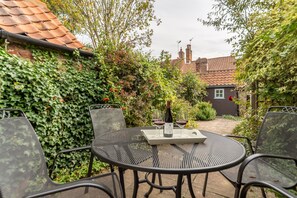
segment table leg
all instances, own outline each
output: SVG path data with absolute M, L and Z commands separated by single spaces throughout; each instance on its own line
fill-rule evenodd
M 178 174 L 177 182 L 176 191 L 176 198 L 181 198 L 182 184 L 183 175 L 182 174 Z
M 123 194 L 123 198 L 126 198 L 125 187 L 124 178 L 124 174 L 123 176 L 124 172 L 124 169 L 119 167 L 118 169 L 119 169 L 120 182 L 122 187 Z
M 137 171 L 133 171 L 134 179 L 134 183 L 133 196 L 131 197 L 136 198 L 137 198 L 137 194 L 139 186 L 139 181 L 138 172 Z
M 191 178 L 191 174 L 188 174 L 187 177 L 188 183 L 188 187 L 192 198 L 195 198 L 195 195 L 193 190 Z
M 148 192 L 147 193 L 146 192 L 144 196 L 147 198 L 148 198 L 151 193 L 153 189 L 153 186 L 150 186 L 150 188 Z M 154 184 L 155 183 L 155 179 L 156 173 L 152 173 L 152 183 Z

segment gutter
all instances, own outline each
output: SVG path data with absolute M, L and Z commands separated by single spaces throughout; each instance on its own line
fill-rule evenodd
M 237 86 L 234 84 L 230 84 L 228 85 L 212 85 L 206 87 L 208 88 L 234 88 Z
M 49 48 L 55 50 L 64 51 L 72 54 L 75 49 L 74 48 L 70 48 L 65 46 L 59 45 L 45 41 L 31 38 L 27 36 L 22 35 L 8 32 L 2 29 L 0 29 L 0 38 L 8 39 L 8 41 L 11 41 L 20 43 L 24 42 L 42 47 Z M 94 55 L 93 53 L 82 50 L 79 50 L 80 54 L 81 55 L 87 57 L 93 57 Z

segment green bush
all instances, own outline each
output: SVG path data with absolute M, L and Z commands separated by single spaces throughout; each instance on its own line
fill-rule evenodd
M 179 88 L 179 95 L 186 100 L 190 102 L 191 105 L 195 105 L 196 104 L 203 99 L 206 95 L 206 84 L 201 81 L 199 77 L 195 74 L 191 72 L 190 72 L 183 75 L 181 84 Z
M 195 118 L 197 120 L 214 120 L 216 117 L 216 113 L 215 109 L 213 109 L 211 104 L 207 102 L 199 102 L 192 108 L 191 113 Z

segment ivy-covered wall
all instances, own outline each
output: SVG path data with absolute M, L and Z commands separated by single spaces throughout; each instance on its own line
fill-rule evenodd
M 61 54 L 61 52 L 55 52 L 42 49 L 31 48 L 33 60 L 27 60 L 7 53 L 2 46 L 0 49 L 0 108 L 15 108 L 23 110 L 33 125 L 37 133 L 50 165 L 57 152 L 63 149 L 86 145 L 90 143 L 93 134 L 92 130 L 90 117 L 88 113 L 88 105 L 96 103 L 100 103 L 106 89 L 103 86 L 98 77 L 98 71 L 95 69 L 96 63 L 95 59 L 80 57 L 79 55 Z

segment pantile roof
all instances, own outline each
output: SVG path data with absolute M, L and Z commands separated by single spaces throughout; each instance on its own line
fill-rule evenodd
M 40 40 L 47 41 L 54 44 L 65 46 L 71 48 L 75 48 L 80 49 L 84 47 L 68 29 L 64 27 L 54 14 L 47 8 L 46 4 L 38 0 L 0 0 L 0 28 L 6 31 L 11 33 L 24 35 L 34 39 Z
M 172 63 L 176 63 L 180 68 L 183 73 L 192 72 L 196 73 L 200 76 L 201 80 L 205 82 L 210 86 L 231 85 L 235 85 L 235 58 L 232 56 L 225 56 L 227 57 L 223 57 L 211 58 L 207 59 L 207 64 L 203 64 L 206 68 L 200 71 L 202 71 L 203 72 L 197 71 L 197 64 L 199 64 L 199 59 L 188 64 L 187 64 L 183 61 L 180 59 L 176 59 L 172 60 Z
M 211 71 L 204 73 L 200 74 L 200 76 L 201 80 L 205 82 L 208 86 L 212 86 L 229 85 L 235 85 L 235 70 L 221 70 L 217 71 Z
M 225 57 L 220 57 L 207 59 L 208 67 L 208 71 L 212 71 L 227 70 L 235 70 L 235 58 L 232 56 L 229 56 Z

